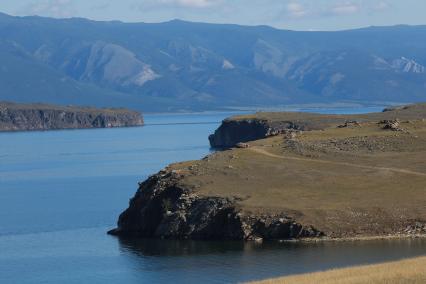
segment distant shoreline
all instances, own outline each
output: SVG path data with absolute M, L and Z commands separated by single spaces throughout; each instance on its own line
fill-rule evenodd
M 144 123 L 141 113 L 125 109 L 100 109 L 88 107 L 70 106 L 61 106 L 45 104 L 22 104 L 7 102 L 0 102 L 0 132 L 33 131 L 61 130 L 68 129 L 112 128 L 121 127 L 142 126 Z
M 294 104 L 275 106 L 253 106 L 225 107 L 216 109 L 206 110 L 176 110 L 165 112 L 164 111 L 154 112 L 144 111 L 144 114 L 149 115 L 159 115 L 174 114 L 178 115 L 193 114 L 211 114 L 228 112 L 230 113 L 253 112 L 295 112 L 309 110 L 334 109 L 338 110 L 341 109 L 355 109 L 372 108 L 383 109 L 387 107 L 392 106 L 406 105 L 411 103 L 403 102 L 391 102 L 387 103 L 381 102 L 374 102 L 365 104 L 355 103 L 332 103 L 328 104 L 322 103 L 314 104 L 310 103 L 304 104 Z
M 281 240 L 278 242 L 289 243 L 314 243 L 331 242 L 329 243 L 336 242 L 364 242 L 382 240 L 396 240 L 419 239 L 426 239 L 426 234 L 393 234 L 391 235 L 384 235 L 370 236 L 348 237 L 342 237 L 334 238 L 330 237 L 314 238 L 305 238 L 290 240 Z

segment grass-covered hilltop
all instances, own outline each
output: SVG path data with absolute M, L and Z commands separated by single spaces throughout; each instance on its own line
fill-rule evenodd
M 419 104 L 366 115 L 329 115 L 294 113 L 261 113 L 227 119 L 210 140 L 213 145 L 230 147 L 226 150 L 214 153 L 199 161 L 190 161 L 171 165 L 142 183 L 129 207 L 119 218 L 118 227 L 110 233 L 123 236 L 206 239 L 237 239 L 244 240 L 322 238 L 360 238 L 398 236 L 425 236 L 426 229 L 426 104 Z
M 0 102 L 0 131 L 44 130 L 65 129 L 94 128 L 104 128 L 119 127 L 138 126 L 143 125 L 143 119 L 141 113 L 125 109 L 100 109 L 87 107 L 71 106 L 62 106 L 42 104 L 21 104 L 6 102 Z

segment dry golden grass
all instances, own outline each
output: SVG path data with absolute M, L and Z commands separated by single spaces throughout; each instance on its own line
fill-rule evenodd
M 292 276 L 262 281 L 252 283 L 261 284 L 286 284 L 295 283 L 302 284 L 306 283 L 325 284 L 338 284 L 342 283 L 349 284 L 379 284 L 408 283 L 415 284 L 426 283 L 426 257 L 419 257 L 400 261 L 374 265 L 362 266 L 350 268 L 333 270 L 315 273 Z
M 421 120 L 400 123 L 406 132 L 397 132 L 386 130 L 376 123 L 367 123 L 355 128 L 340 128 L 332 127 L 322 131 L 308 131 L 298 135 L 293 141 L 289 141 L 282 135 L 252 142 L 250 148 L 219 152 L 202 161 L 193 161 L 171 165 L 175 169 L 185 174 L 181 182 L 187 187 L 194 188 L 199 195 L 227 197 L 231 196 L 241 198 L 237 205 L 247 214 L 284 214 L 305 225 L 311 225 L 323 232 L 328 236 L 340 238 L 368 236 L 381 236 L 404 234 L 404 230 L 416 220 L 423 222 L 426 218 L 426 137 L 426 122 Z
M 391 119 L 398 118 L 403 120 L 407 120 L 421 118 L 425 117 L 426 102 L 420 104 L 415 104 L 400 108 L 393 111 L 385 112 L 363 114 L 343 115 L 336 115 L 330 114 L 326 115 L 322 114 L 301 112 L 259 112 L 254 114 L 240 115 L 229 118 L 229 120 L 244 120 L 251 119 L 266 120 L 270 122 L 279 121 L 309 121 L 327 125 L 331 125 L 335 122 L 341 120 L 377 121 L 384 119 Z

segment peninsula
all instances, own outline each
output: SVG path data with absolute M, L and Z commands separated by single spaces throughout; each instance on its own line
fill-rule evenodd
M 21 104 L 6 102 L 0 102 L 0 131 L 17 131 L 40 130 L 74 129 L 93 128 L 105 128 L 120 127 L 139 126 L 143 125 L 143 120 L 142 115 L 138 112 L 125 109 L 99 109 L 87 107 L 71 106 L 61 106 L 42 104 Z
M 426 104 L 419 104 L 385 110 L 380 113 L 357 115 L 328 115 L 297 113 L 261 113 L 227 119 L 210 139 L 212 145 L 228 149 L 210 155 L 201 160 L 173 164 L 142 182 L 128 209 L 121 214 L 117 228 L 109 232 L 115 235 L 130 237 L 151 237 L 181 239 L 230 239 L 241 240 L 298 239 L 342 239 L 411 236 L 426 236 Z

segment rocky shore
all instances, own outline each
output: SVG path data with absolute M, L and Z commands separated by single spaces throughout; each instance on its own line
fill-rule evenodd
M 94 128 L 103 128 L 122 127 L 139 126 L 143 125 L 143 120 L 142 116 L 139 112 L 122 109 L 98 109 L 85 107 L 69 106 L 64 107 L 51 105 L 37 104 L 20 104 L 5 102 L 0 102 L 0 131 L 17 131 L 40 130 L 71 129 Z
M 236 240 L 341 239 L 366 238 L 385 236 L 424 236 L 426 232 L 426 105 L 415 105 L 408 107 L 374 114 L 354 116 L 337 116 L 305 114 L 307 118 L 303 119 L 301 114 L 257 114 L 253 117 L 239 117 L 226 120 L 210 141 L 230 149 L 212 154 L 199 161 L 191 161 L 173 164 L 141 183 L 136 195 L 131 199 L 128 209 L 120 215 L 117 228 L 110 231 L 110 234 L 126 237 L 185 239 L 232 239 Z M 290 116 L 300 116 L 291 123 Z
M 239 197 L 200 196 L 194 189 L 178 184 L 182 176 L 175 172 L 165 170 L 151 177 L 141 185 L 135 196 L 131 201 L 128 209 L 119 216 L 118 228 L 110 231 L 111 235 L 120 235 L 133 237 L 154 238 L 189 239 L 222 239 L 245 240 L 278 239 L 307 238 L 318 237 L 325 235 L 311 226 L 304 226 L 285 215 L 264 215 L 264 216 L 245 214 L 238 207 Z

